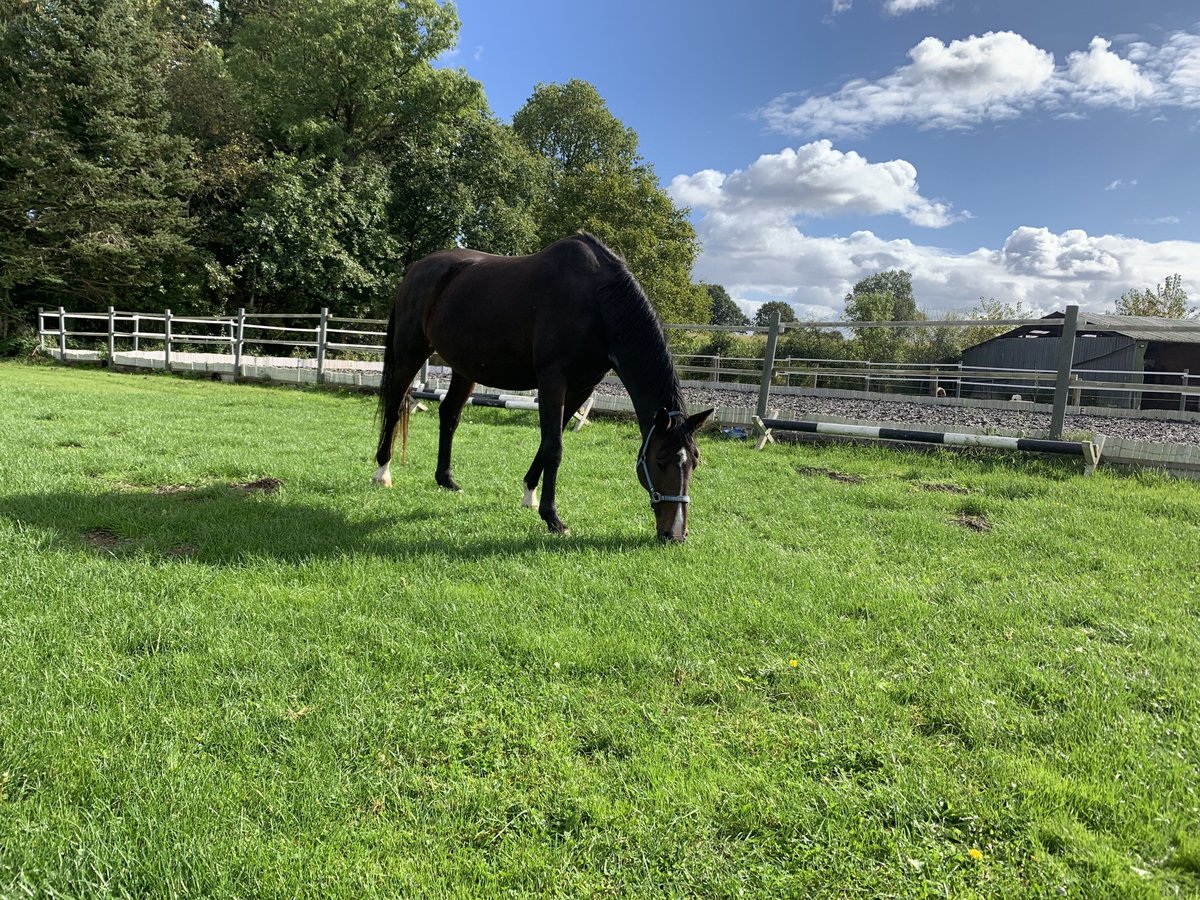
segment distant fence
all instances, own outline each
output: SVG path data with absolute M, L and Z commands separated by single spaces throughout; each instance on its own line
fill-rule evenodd
M 764 334 L 766 338 L 763 358 L 707 356 L 676 353 L 676 365 L 684 379 L 722 385 L 734 381 L 758 386 L 756 415 L 765 417 L 772 389 L 791 387 L 811 389 L 900 390 L 908 394 L 960 397 L 967 393 L 1007 399 L 1018 393 L 1023 400 L 1044 400 L 1052 403 L 1051 440 L 1061 437 L 1066 408 L 1080 405 L 1083 392 L 1129 398 L 1119 406 L 1136 406 L 1142 393 L 1176 395 L 1180 411 L 1200 402 L 1200 374 L 1154 372 L 1155 377 L 1178 378 L 1179 385 L 1142 383 L 1143 372 L 1071 369 L 1077 329 L 1087 323 L 1076 307 L 1068 307 L 1062 326 L 1057 369 L 975 368 L 958 363 L 896 364 L 856 360 L 776 358 L 777 338 L 788 329 L 912 328 L 929 326 L 930 322 L 780 322 L 776 314 L 768 327 L 669 324 L 667 330 Z M 240 309 L 236 314 L 211 317 L 119 312 L 111 308 L 105 313 L 70 312 L 61 307 L 52 310 L 38 309 L 38 340 L 43 349 L 52 341 L 62 358 L 67 358 L 68 343 L 80 338 L 102 341 L 110 360 L 121 350 L 162 352 L 164 368 L 172 369 L 172 353 L 191 348 L 231 355 L 233 377 L 243 376 L 243 362 L 249 351 L 283 347 L 314 362 L 316 382 L 325 382 L 330 369 L 346 367 L 348 359 L 382 356 L 386 320 L 331 316 L 326 308 L 318 314 L 255 313 Z M 937 321 L 939 327 L 979 327 L 981 320 Z M 986 321 L 987 325 L 1001 327 L 1029 325 L 1028 319 Z M 92 324 L 85 328 L 70 326 L 79 322 Z

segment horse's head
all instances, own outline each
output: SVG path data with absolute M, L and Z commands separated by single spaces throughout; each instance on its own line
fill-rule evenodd
M 637 462 L 638 478 L 649 493 L 656 521 L 656 532 L 661 541 L 683 542 L 686 538 L 689 499 L 688 492 L 693 472 L 699 461 L 699 454 L 693 435 L 714 412 L 710 409 L 686 418 L 681 411 L 659 410 L 645 437 Z

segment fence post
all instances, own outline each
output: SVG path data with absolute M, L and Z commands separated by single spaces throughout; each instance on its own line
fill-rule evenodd
M 1050 440 L 1061 440 L 1068 397 L 1070 374 L 1073 361 L 1077 329 L 1079 306 L 1068 304 L 1063 322 L 1059 346 L 1058 366 L 1049 436 Z
M 172 334 L 171 323 L 172 313 L 170 309 L 166 309 L 164 317 L 164 370 L 168 372 L 171 371 L 171 344 Z
M 1070 393 L 1071 401 L 1071 405 L 1076 406 L 1081 406 L 1081 399 L 1082 389 L 1076 385 L 1082 380 L 1077 374 L 1071 374 L 1070 379 L 1072 387 Z
M 328 316 L 329 312 L 328 308 L 322 307 L 320 315 L 320 319 L 318 328 L 317 347 L 317 383 L 324 383 L 324 369 L 326 349 Z
M 59 338 L 60 362 L 66 362 L 66 317 L 65 308 L 61 306 L 58 308 L 59 318 Z
M 133 317 L 133 351 L 138 353 L 140 346 L 140 315 L 135 314 Z
M 45 347 L 44 312 L 44 307 L 38 307 L 37 333 L 38 339 L 39 350 L 44 351 Z
M 1186 411 L 1187 394 L 1184 393 L 1187 389 L 1189 382 L 1190 369 L 1184 369 L 1181 374 L 1181 384 L 1182 390 L 1180 394 L 1180 411 Z
M 961 399 L 962 393 L 962 377 L 963 363 L 960 361 L 957 365 L 958 374 L 957 372 L 955 395 L 956 397 Z
M 867 373 L 864 377 L 864 382 L 863 391 L 869 393 L 871 388 L 871 379 L 870 372 L 872 365 L 872 361 L 868 360 L 864 362 Z
M 114 307 L 108 306 L 108 327 L 107 346 L 108 360 L 107 364 L 110 368 L 113 364 L 113 359 L 115 352 L 115 314 Z
M 245 319 L 245 308 L 239 308 L 236 323 L 236 335 L 234 347 L 234 366 L 233 377 L 236 380 L 242 377 L 242 364 L 244 329 Z
M 720 354 L 715 354 L 712 361 L 713 371 L 713 381 L 718 384 L 720 380 Z
M 778 310 L 774 310 L 771 315 L 763 362 L 762 375 L 757 405 L 757 414 L 760 418 L 766 416 L 775 359 L 776 346 L 780 329 L 780 318 Z

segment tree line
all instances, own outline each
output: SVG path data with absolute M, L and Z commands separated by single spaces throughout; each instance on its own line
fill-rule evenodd
M 666 321 L 707 320 L 708 296 L 689 276 L 699 247 L 686 210 L 675 206 L 638 150 L 637 134 L 617 120 L 592 84 L 539 84 L 509 124 L 492 114 L 481 83 L 437 60 L 455 45 L 460 23 L 454 5 L 433 0 L 223 0 L 218 4 L 197 0 L 0 0 L 0 337 L 31 319 L 37 306 L 216 313 L 243 307 L 260 312 L 314 312 L 325 306 L 339 316 L 383 316 L 405 266 L 430 252 L 461 244 L 506 255 L 531 252 L 580 229 L 591 231 L 625 256 Z

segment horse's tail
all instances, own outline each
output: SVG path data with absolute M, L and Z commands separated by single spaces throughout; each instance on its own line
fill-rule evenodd
M 385 338 L 384 361 L 380 388 L 378 412 L 381 423 L 380 441 L 376 457 L 378 465 L 383 466 L 390 460 L 397 424 L 400 428 L 402 443 L 402 463 L 406 463 L 409 420 L 409 394 L 411 385 L 402 368 L 397 345 L 397 334 L 398 304 L 394 304 L 389 315 Z

